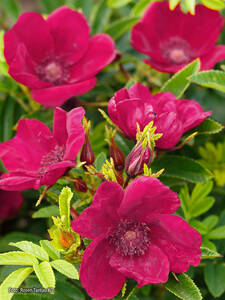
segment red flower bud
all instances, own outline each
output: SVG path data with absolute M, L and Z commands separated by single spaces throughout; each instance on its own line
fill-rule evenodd
M 110 157 L 112 157 L 116 171 L 120 171 L 124 169 L 124 165 L 125 157 L 123 153 L 114 141 L 113 139 L 112 139 L 110 147 Z
M 141 144 L 139 145 L 135 145 L 127 157 L 125 161 L 125 168 L 126 172 L 129 177 L 135 177 L 142 174 L 144 165 L 145 164 L 149 165 L 152 159 L 152 151 L 150 151 L 149 147 L 146 147 L 144 150 Z
M 85 134 L 85 141 L 82 149 L 80 158 L 81 162 L 87 162 L 84 164 L 88 165 L 92 165 L 93 164 L 95 160 L 95 156 L 93 151 L 91 147 L 90 140 L 89 142 L 88 134 Z
M 88 188 L 85 181 L 83 179 L 77 178 L 74 180 L 74 188 L 79 192 L 83 192 L 83 193 L 87 192 Z

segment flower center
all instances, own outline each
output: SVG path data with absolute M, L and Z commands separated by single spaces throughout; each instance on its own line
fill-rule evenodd
M 48 168 L 52 165 L 62 161 L 64 156 L 65 150 L 63 146 L 58 146 L 58 144 L 55 148 L 48 153 L 42 157 L 41 162 L 41 166 L 39 169 L 39 174 L 41 175 L 45 174 Z
M 176 65 L 184 64 L 190 62 L 193 56 L 194 56 L 191 50 L 189 45 L 186 41 L 179 38 L 174 38 L 162 46 L 163 57 L 171 63 L 171 64 Z
M 144 255 L 147 250 L 150 243 L 150 238 L 149 236 L 150 230 L 147 224 L 134 220 L 121 220 L 111 231 L 108 238 L 110 244 L 114 245 L 115 249 L 120 255 L 133 257 L 134 256 L 139 256 Z
M 52 62 L 48 64 L 45 68 L 45 73 L 47 81 L 54 83 L 55 82 L 61 78 L 63 72 L 61 67 L 58 63 L 54 62 Z
M 57 86 L 58 85 L 64 84 L 68 81 L 69 77 L 69 72 L 70 64 L 66 62 L 59 58 L 55 58 L 51 59 L 52 58 L 47 58 L 39 64 L 35 69 L 36 73 L 40 80 L 52 83 L 52 84 Z

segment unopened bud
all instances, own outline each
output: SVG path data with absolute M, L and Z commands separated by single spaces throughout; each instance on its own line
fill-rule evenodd
M 60 242 L 62 246 L 66 248 L 70 248 L 70 247 L 74 242 L 75 241 L 73 236 L 70 233 L 66 232 L 60 232 Z
M 116 170 L 118 171 L 122 171 L 124 168 L 125 157 L 123 153 L 114 141 L 113 139 L 112 139 L 110 147 L 110 157 L 112 157 L 114 164 Z
M 80 160 L 81 162 L 85 162 L 85 165 L 91 165 L 93 164 L 95 160 L 95 156 L 93 151 L 91 147 L 90 140 L 89 142 L 88 134 L 85 134 L 85 140 L 81 153 Z
M 125 169 L 128 176 L 132 178 L 137 176 L 143 174 L 144 164 L 149 165 L 152 159 L 152 151 L 150 151 L 149 147 L 143 148 L 143 147 L 140 143 L 139 145 L 135 145 L 134 147 L 127 157 L 125 161 Z
M 79 192 L 83 192 L 83 193 L 87 192 L 88 188 L 85 181 L 83 179 L 77 178 L 74 180 L 74 188 Z

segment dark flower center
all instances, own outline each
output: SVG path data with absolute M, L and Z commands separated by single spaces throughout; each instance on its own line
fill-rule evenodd
M 67 83 L 69 79 L 69 75 L 70 63 L 66 62 L 63 60 L 59 58 L 47 58 L 39 64 L 35 69 L 36 73 L 40 80 L 52 83 L 54 85 L 61 85 Z
M 186 41 L 179 38 L 173 38 L 168 42 L 163 45 L 162 46 L 163 57 L 169 62 L 174 65 L 178 65 L 187 63 L 191 61 L 191 60 L 194 56 L 190 48 L 190 46 Z
M 109 243 L 113 245 L 118 253 L 123 256 L 129 256 L 131 257 L 144 255 L 147 250 L 150 243 L 150 238 L 149 236 L 150 230 L 147 224 L 136 220 L 121 220 L 111 231 L 108 238 Z
M 64 146 L 58 146 L 58 144 L 55 148 L 48 153 L 42 157 L 41 162 L 41 166 L 39 169 L 39 174 L 42 175 L 45 173 L 46 173 L 47 169 L 52 165 L 62 161 L 64 156 L 65 151 Z

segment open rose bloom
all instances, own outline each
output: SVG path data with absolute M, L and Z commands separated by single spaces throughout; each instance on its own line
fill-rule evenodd
M 27 119 L 21 119 L 18 124 L 17 133 L 13 139 L 0 144 L 0 155 L 5 167 L 11 172 L 3 174 L 0 180 L 0 189 L 7 190 L 22 190 L 32 188 L 37 189 L 42 185 L 52 185 L 61 177 L 68 168 L 76 164 L 75 159 L 84 142 L 84 130 L 81 121 L 85 113 L 83 108 L 76 108 L 67 113 L 60 108 L 56 108 L 54 116 L 53 134 L 46 125 L 39 121 Z
M 93 240 L 85 251 L 80 270 L 80 279 L 83 286 L 91 297 L 98 299 L 111 299 L 120 291 L 127 277 L 135 279 L 138 283 L 139 288 L 146 284 L 167 282 L 169 271 L 178 273 L 187 271 L 190 265 L 197 266 L 200 262 L 200 255 L 201 235 L 181 218 L 172 214 L 178 209 L 180 202 L 176 194 L 157 179 L 149 177 L 139 177 L 130 184 L 125 191 L 115 182 L 102 183 L 95 194 L 92 204 L 72 223 L 72 228 L 82 236 Z
M 4 53 L 6 60 L 9 65 L 9 74 L 17 81 L 31 89 L 31 94 L 36 101 L 47 106 L 55 106 L 60 105 L 72 96 L 84 94 L 90 90 L 95 86 L 96 80 L 95 75 L 113 60 L 115 56 L 114 43 L 112 39 L 106 34 L 97 34 L 90 38 L 90 28 L 85 18 L 81 13 L 63 6 L 59 8 L 49 15 L 46 20 L 39 14 L 35 12 L 30 12 L 22 14 L 14 26 L 4 35 Z
M 154 126 L 156 126 L 156 132 L 163 134 L 161 138 L 156 141 L 156 147 L 162 149 L 169 149 L 175 146 L 184 133 L 200 124 L 207 116 L 211 115 L 212 111 L 204 112 L 200 105 L 195 100 L 181 99 L 177 99 L 172 93 L 166 92 L 152 95 L 147 87 L 138 83 L 134 84 L 128 91 L 124 88 L 115 93 L 114 97 L 109 101 L 108 108 L 108 112 L 111 119 L 121 130 L 126 137 L 134 140 L 136 139 L 137 123 L 140 125 L 140 129 L 143 130 L 146 125 L 152 121 L 154 121 Z
M 225 45 L 215 45 L 222 30 L 224 25 L 224 19 L 219 12 L 209 9 L 202 5 L 197 5 L 195 9 L 195 15 L 188 14 L 183 13 L 178 5 L 174 11 L 170 11 L 168 1 L 162 2 L 153 2 L 146 11 L 143 17 L 136 26 L 133 27 L 131 41 L 132 46 L 138 51 L 150 57 L 151 58 L 144 61 L 158 71 L 171 73 L 176 72 L 195 59 L 200 58 L 202 70 L 207 70 L 213 68 L 215 64 L 225 58 Z

